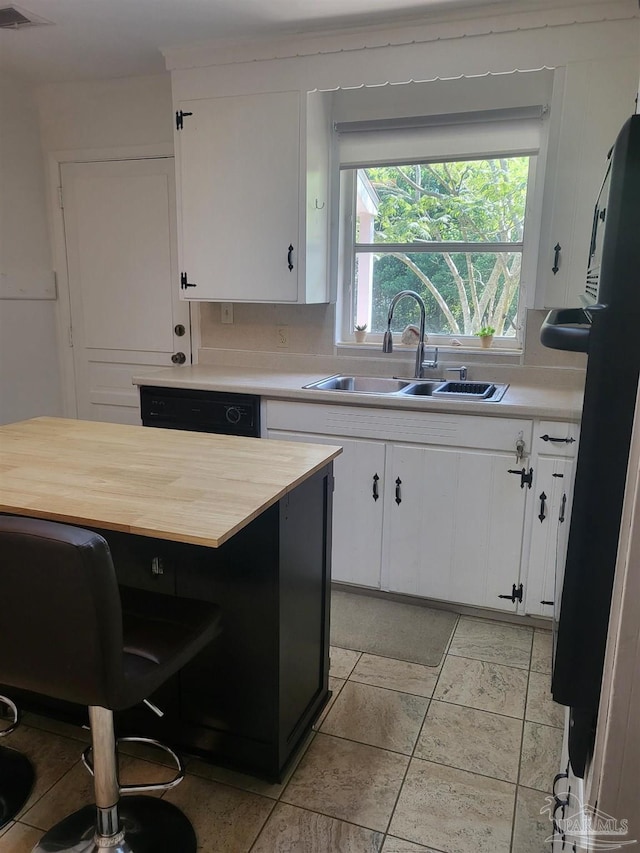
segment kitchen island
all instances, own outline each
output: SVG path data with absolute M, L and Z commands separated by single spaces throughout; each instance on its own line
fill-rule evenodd
M 166 713 L 161 719 L 142 705 L 116 716 L 117 735 L 149 735 L 213 761 L 278 781 L 328 699 L 332 463 L 341 448 L 52 418 L 38 418 L 0 427 L 0 511 L 74 524 L 100 531 L 110 544 L 120 583 L 167 594 L 218 602 L 224 613 L 223 635 L 149 699 Z M 86 722 L 86 709 L 41 696 L 8 691 L 23 708 L 80 723 Z

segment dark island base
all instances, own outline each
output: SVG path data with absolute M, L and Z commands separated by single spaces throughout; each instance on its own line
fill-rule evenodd
M 141 735 L 153 737 L 206 760 L 279 783 L 328 699 L 331 520 L 333 478 L 331 464 L 296 488 L 223 545 L 215 549 L 100 530 L 111 546 L 120 584 L 220 604 L 224 614 L 223 633 L 149 699 L 166 713 L 161 719 L 143 704 L 116 714 L 117 736 Z M 23 709 L 81 725 L 88 723 L 87 708 L 2 686 L 0 692 L 11 696 Z

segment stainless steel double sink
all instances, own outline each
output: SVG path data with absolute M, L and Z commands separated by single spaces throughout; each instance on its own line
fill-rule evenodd
M 354 376 L 338 374 L 304 386 L 304 389 L 384 395 L 431 397 L 464 400 L 478 400 L 488 402 L 496 402 L 501 399 L 509 385 L 483 382 L 405 379 L 378 377 Z

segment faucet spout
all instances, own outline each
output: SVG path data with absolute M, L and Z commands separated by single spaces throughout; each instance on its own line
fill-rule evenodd
M 411 297 L 417 302 L 420 312 L 419 340 L 417 345 L 414 378 L 423 378 L 424 346 L 425 325 L 426 311 L 424 302 L 420 295 L 412 290 L 403 290 L 394 296 L 391 301 L 388 312 L 388 320 L 387 329 L 383 338 L 383 352 L 388 353 L 393 352 L 393 345 L 391 327 L 393 313 L 398 302 L 405 297 Z

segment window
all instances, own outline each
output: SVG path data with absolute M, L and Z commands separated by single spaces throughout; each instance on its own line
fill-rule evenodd
M 502 156 L 483 159 L 461 159 L 418 163 L 379 165 L 350 170 L 343 185 L 350 187 L 352 202 L 351 217 L 353 228 L 349 241 L 350 323 L 366 324 L 373 335 L 385 332 L 390 301 L 400 290 L 415 290 L 423 299 L 426 309 L 426 329 L 429 337 L 440 336 L 443 344 L 455 338 L 470 344 L 481 327 L 493 327 L 496 338 L 505 338 L 504 344 L 515 346 L 518 336 L 524 230 L 527 195 L 533 169 L 531 156 Z M 402 300 L 395 308 L 392 329 L 401 332 L 408 325 L 417 323 L 417 305 L 411 300 Z
M 426 305 L 426 330 L 431 344 L 481 347 L 477 333 L 486 326 L 495 329 L 494 348 L 521 349 L 524 308 L 534 306 L 544 169 L 548 130 L 546 100 L 549 89 L 548 75 L 534 72 L 502 78 L 415 84 L 380 90 L 386 100 L 369 91 L 366 109 L 356 99 L 357 93 L 345 93 L 334 108 L 337 158 L 340 171 L 340 276 L 339 340 L 351 342 L 355 325 L 368 325 L 368 340 L 376 344 L 386 329 L 389 304 L 395 294 L 406 289 L 417 291 Z M 419 322 L 418 308 L 413 300 L 401 300 L 394 311 L 392 330 L 397 333 Z M 438 106 L 446 101 L 460 107 L 460 112 L 419 114 L 417 110 Z M 391 98 L 400 100 L 396 110 Z

